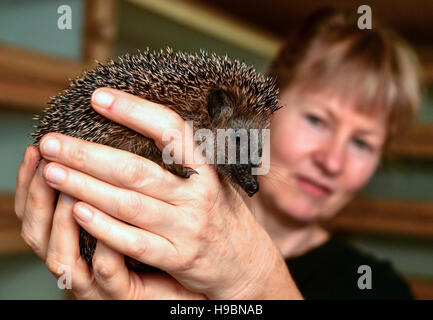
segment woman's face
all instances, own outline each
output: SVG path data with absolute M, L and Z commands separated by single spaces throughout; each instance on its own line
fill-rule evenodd
M 308 223 L 329 218 L 351 199 L 354 195 L 371 177 L 378 165 L 386 133 L 385 117 L 378 115 L 366 115 L 334 98 L 320 94 L 303 95 L 301 99 L 293 99 L 290 90 L 282 91 L 280 101 L 285 107 L 276 112 L 271 123 L 270 170 L 266 176 L 260 176 L 261 195 L 295 220 Z

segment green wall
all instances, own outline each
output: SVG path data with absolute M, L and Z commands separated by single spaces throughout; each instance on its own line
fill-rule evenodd
M 27 0 L 2 0 L 0 3 L 0 42 L 18 45 L 30 49 L 74 59 L 78 59 L 81 57 L 82 47 L 81 36 L 83 25 L 83 20 L 84 0 L 64 0 L 60 1 L 46 0 L 29 1 Z M 68 30 L 60 30 L 57 26 L 57 20 L 62 15 L 57 13 L 57 10 L 60 5 L 66 5 L 70 6 L 72 13 L 72 29 Z

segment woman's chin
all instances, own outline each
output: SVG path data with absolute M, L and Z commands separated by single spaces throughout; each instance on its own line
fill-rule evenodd
M 321 216 L 319 208 L 314 204 L 309 201 L 303 201 L 300 199 L 293 201 L 287 201 L 290 200 L 286 198 L 285 201 L 281 201 L 284 203 L 280 203 L 280 208 L 290 219 L 294 220 L 303 224 L 310 224 L 318 222 L 320 220 Z

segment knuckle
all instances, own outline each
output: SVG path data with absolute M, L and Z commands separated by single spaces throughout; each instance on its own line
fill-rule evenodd
M 95 276 L 101 279 L 106 280 L 111 278 L 114 277 L 117 272 L 117 269 L 115 265 L 111 263 L 108 263 L 102 259 L 100 259 L 96 257 L 95 256 L 92 262 L 93 269 Z
M 192 233 L 193 237 L 195 238 L 198 243 L 204 243 L 208 240 L 209 230 L 210 228 L 207 219 L 198 219 L 200 220 L 196 222 L 195 227 L 195 228 Z
M 133 188 L 138 189 L 142 187 L 146 182 L 146 178 L 148 175 L 148 171 L 146 166 L 140 158 L 133 157 L 125 160 L 122 160 L 119 166 L 120 170 L 122 174 L 121 181 L 120 181 L 123 186 L 129 188 Z
M 206 235 L 209 229 L 209 222 L 207 217 L 199 212 L 197 212 L 188 223 L 188 224 L 187 228 L 190 235 L 196 240 L 202 240 Z
M 40 210 L 46 207 L 47 203 L 47 195 L 44 191 L 43 189 L 39 188 L 38 189 L 34 183 L 31 187 L 29 192 L 27 202 L 28 200 L 28 207 L 32 209 L 32 211 L 35 211 Z
M 26 226 L 23 226 L 21 230 L 20 236 L 28 246 L 30 246 L 33 250 L 38 251 L 40 251 L 42 246 L 41 241 L 33 236 L 28 230 Z
M 89 156 L 87 151 L 86 148 L 72 148 L 68 150 L 68 156 L 72 161 L 73 164 L 79 169 L 80 169 L 84 168 L 87 162 L 88 162 Z
M 215 192 L 208 187 L 203 187 L 201 186 L 197 188 L 194 188 L 192 196 L 193 202 L 195 202 L 195 207 L 200 208 L 204 211 L 207 212 L 213 208 L 211 207 L 215 204 L 216 198 Z
M 28 195 L 28 200 L 32 207 L 33 206 L 34 206 L 44 201 L 43 196 L 40 192 L 39 193 L 37 188 L 35 191 L 35 188 L 31 187 L 30 191 Z
M 52 255 L 48 255 L 47 260 L 46 258 L 45 264 L 49 271 L 57 277 L 61 276 L 63 273 L 62 271 L 64 264 L 61 263 L 57 258 Z
M 189 252 L 181 256 L 178 263 L 178 271 L 183 272 L 193 269 L 195 265 L 196 265 L 199 258 L 198 250 L 196 249 L 190 249 Z
M 134 221 L 141 211 L 143 209 L 140 195 L 134 192 L 130 191 L 125 194 L 124 199 L 126 199 L 124 202 L 120 201 L 117 202 L 117 211 L 120 216 L 129 222 L 130 222 Z
M 130 241 L 127 246 L 127 251 L 131 256 L 132 257 L 140 261 L 143 256 L 147 253 L 147 245 L 145 240 L 141 237 L 135 237 Z

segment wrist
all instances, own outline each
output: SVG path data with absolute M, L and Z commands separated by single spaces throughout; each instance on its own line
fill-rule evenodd
M 302 299 L 302 296 L 297 287 L 279 250 L 264 229 L 260 228 L 255 234 L 253 243 L 256 244 L 248 254 L 245 261 L 248 261 L 242 269 L 237 281 L 233 281 L 232 284 L 225 294 L 213 297 L 211 299 L 257 300 L 275 299 L 278 300 L 288 299 L 289 300 Z
M 271 300 L 295 300 L 302 299 L 302 296 L 297 287 L 291 275 L 283 258 L 276 247 L 273 245 L 275 249 L 272 254 L 272 256 L 267 258 L 264 262 L 260 273 L 241 291 L 234 297 L 231 299 Z
M 286 263 L 283 258 L 277 250 L 272 266 L 267 270 L 268 272 L 258 279 L 259 286 L 256 286 L 260 289 L 250 293 L 244 298 L 247 299 L 274 300 L 296 300 L 303 299 L 302 295 L 297 287 L 295 282 L 291 275 Z

